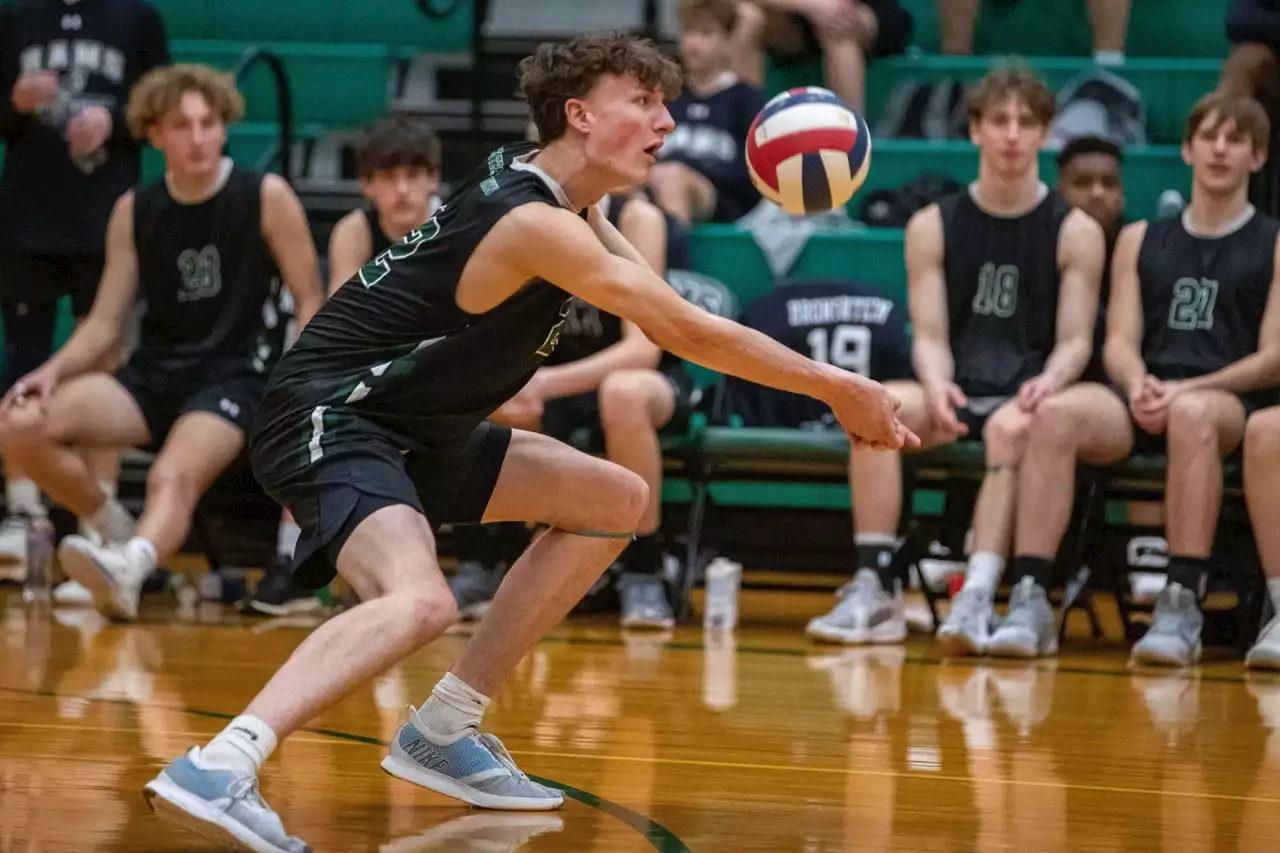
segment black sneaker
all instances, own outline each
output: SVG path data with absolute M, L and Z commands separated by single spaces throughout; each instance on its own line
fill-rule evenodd
M 315 612 L 322 607 L 322 603 L 315 595 L 313 591 L 302 588 L 295 583 L 291 572 L 281 563 L 268 571 L 251 596 L 242 604 L 241 612 L 251 615 L 281 616 Z
M 449 587 L 456 600 L 460 621 L 474 621 L 482 619 L 487 612 L 505 573 L 501 568 L 491 568 L 473 560 L 461 563 L 449 582 Z

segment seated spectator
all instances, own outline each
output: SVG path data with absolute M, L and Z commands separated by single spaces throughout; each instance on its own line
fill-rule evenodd
M 362 192 L 371 204 L 348 213 L 335 226 L 329 241 L 330 292 L 334 291 L 354 275 L 364 263 L 401 240 L 406 233 L 427 221 L 441 202 L 437 195 L 441 178 L 441 143 L 435 133 L 422 121 L 395 115 L 367 129 L 356 151 L 357 171 Z
M 1087 0 L 1086 4 L 1093 34 L 1093 58 L 1098 65 L 1107 66 L 1123 65 L 1125 55 L 1125 48 L 1130 10 L 1132 0 Z M 941 53 L 953 55 L 971 55 L 973 51 L 974 31 L 981 0 L 937 0 L 941 33 Z
M 1047 398 L 1036 411 L 1019 479 L 1015 569 L 1024 582 L 1025 594 L 1015 593 L 1009 617 L 992 640 L 1003 653 L 1030 657 L 1057 651 L 1045 591 L 1052 585 L 1051 567 L 1071 516 L 1077 463 L 1107 466 L 1135 452 L 1166 454 L 1166 534 L 1169 552 L 1168 583 L 1158 596 L 1152 626 L 1132 650 L 1136 662 L 1182 666 L 1198 661 L 1203 617 L 1201 607 L 1221 504 L 1223 458 L 1239 449 L 1248 414 L 1275 402 L 1275 386 L 1280 383 L 1280 288 L 1273 286 L 1280 263 L 1277 247 L 1280 224 L 1256 211 L 1248 201 L 1249 177 L 1264 165 L 1270 128 L 1264 109 L 1252 99 L 1217 93 L 1201 99 L 1189 115 L 1182 155 L 1192 168 L 1191 203 L 1179 218 L 1126 225 L 1116 245 L 1105 359 L 1110 385 L 1084 382 Z
M 911 355 L 907 337 L 905 309 L 884 296 L 879 288 L 845 281 L 789 281 L 747 304 L 741 321 L 819 362 L 832 364 L 882 382 L 911 379 Z M 851 583 L 841 590 L 842 600 L 833 613 L 809 623 L 808 633 L 817 639 L 839 643 L 889 642 L 905 640 L 905 621 L 890 619 L 873 626 L 846 617 L 845 611 L 863 599 L 861 589 L 883 590 L 877 569 L 887 569 L 896 539 L 895 531 L 876 531 L 877 492 L 857 492 L 851 496 L 855 535 L 855 570 Z M 725 413 L 739 417 L 747 427 L 798 428 L 834 420 L 828 408 L 818 401 L 728 377 L 725 381 Z M 894 594 L 901 594 L 895 582 Z M 851 483 L 854 474 L 851 456 Z
M 729 39 L 737 14 L 734 0 L 680 0 L 677 9 L 681 28 L 680 47 L 686 77 L 684 91 L 668 106 L 676 125 L 657 154 L 659 162 L 649 173 L 657 204 L 686 226 L 695 221 L 732 222 L 749 212 L 761 198 L 750 180 L 745 159 L 746 137 L 751 124 L 765 102 L 759 87 L 740 81 L 730 68 Z
M 243 101 L 229 76 L 202 66 L 179 65 L 150 71 L 133 91 L 126 110 L 132 133 L 148 139 L 164 155 L 166 178 L 122 195 L 110 217 L 103 277 L 89 316 L 60 351 L 13 387 L 0 408 L 0 452 L 21 458 L 27 472 L 50 497 L 90 523 L 104 538 L 101 545 L 79 535 L 66 538 L 57 551 L 62 569 L 91 592 L 95 607 L 111 618 L 136 619 L 143 580 L 186 541 L 192 512 L 201 495 L 240 453 L 268 373 L 283 344 L 284 329 L 274 310 L 283 278 L 304 324 L 320 306 L 322 295 L 312 237 L 300 202 L 280 177 L 243 170 L 223 155 L 227 124 L 243 114 Z M 91 477 L 75 447 L 145 446 L 159 451 L 148 477 L 146 508 L 138 522 Z M 89 371 L 118 341 L 129 310 L 139 295 L 147 303 L 136 351 L 116 376 Z
M 913 30 L 913 18 L 896 0 L 741 0 L 738 4 L 738 22 L 733 34 L 734 69 L 743 80 L 758 85 L 764 85 L 764 55 L 783 66 L 819 57 L 823 60 L 825 84 L 850 106 L 859 111 L 865 108 L 865 76 L 868 59 L 904 53 Z
M 979 154 L 978 180 L 961 193 L 947 197 L 915 214 L 907 227 L 905 247 L 916 381 L 888 385 L 903 403 L 898 416 L 930 447 L 980 435 L 985 444 L 987 470 L 973 514 L 973 537 L 964 584 L 937 636 L 946 655 L 980 654 L 985 650 L 993 617 L 993 602 L 1010 544 L 1019 466 L 1032 416 L 1043 400 L 1079 379 L 1089 361 L 1104 251 L 1101 229 L 1086 213 L 1074 211 L 1039 179 L 1038 156 L 1053 115 L 1054 94 L 1028 71 L 997 69 L 969 92 L 970 129 Z M 831 613 L 810 625 L 810 634 L 891 641 L 906 634 L 900 581 L 891 558 L 902 509 L 900 455 L 853 446 L 850 481 L 855 495 L 875 495 L 859 513 L 858 536 L 876 548 L 859 549 L 859 569 L 873 569 L 878 583 L 855 584 Z
M 352 211 L 336 223 L 329 240 L 329 289 L 330 293 L 351 278 L 367 261 L 399 241 L 407 232 L 427 221 L 440 202 L 436 195 L 440 181 L 441 148 L 439 139 L 425 123 L 397 115 L 377 123 L 365 132 L 356 150 L 357 170 L 363 192 L 372 205 Z M 300 531 L 286 512 L 279 539 L 277 560 L 246 603 L 245 612 L 274 616 L 286 615 L 315 609 L 319 603 L 313 593 L 295 582 L 289 566 Z M 297 330 L 292 330 L 285 346 L 290 345 Z
M 1231 0 L 1226 17 L 1226 34 L 1232 45 L 1229 55 L 1222 65 L 1219 83 L 1219 90 L 1234 95 L 1272 99 L 1276 96 L 1277 51 L 1280 51 L 1280 7 L 1275 0 Z
M 494 422 L 521 429 L 542 431 L 566 441 L 578 429 L 602 430 L 608 459 L 641 475 L 649 483 L 649 503 L 632 542 L 619 558 L 620 578 L 617 583 L 623 627 L 672 628 L 675 619 L 662 577 L 663 557 L 656 537 L 660 521 L 662 464 L 658 433 L 665 425 L 689 415 L 692 385 L 679 359 L 661 352 L 636 326 L 578 301 L 568 315 L 555 351 L 524 389 L 490 416 Z M 461 612 L 474 619 L 483 614 L 504 574 L 503 556 L 521 551 L 523 534 L 496 524 L 454 530 L 460 568 L 450 583 Z M 642 190 L 607 197 L 604 214 L 660 275 L 688 265 L 688 236 L 681 225 L 650 202 Z

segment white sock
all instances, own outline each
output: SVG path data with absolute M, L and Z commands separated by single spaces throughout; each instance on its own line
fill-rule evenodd
M 300 528 L 294 521 L 282 521 L 278 529 L 277 554 L 292 558 L 300 535 Z
M 138 567 L 143 570 L 142 577 L 148 576 L 155 569 L 157 561 L 157 553 L 153 543 L 143 537 L 133 537 L 124 546 L 125 552 Z
M 1123 51 L 1106 50 L 1108 51 L 1095 51 L 1093 55 L 1094 63 L 1099 66 L 1108 67 L 1122 66 L 1125 61 L 1125 55 Z
M 197 766 L 203 769 L 224 768 L 257 774 L 262 765 L 277 747 L 277 737 L 270 727 L 257 717 L 249 715 L 242 715 L 237 717 L 205 747 L 197 752 L 193 759 Z
M 133 535 L 136 526 L 136 522 L 132 515 L 115 499 L 109 497 L 99 509 L 99 510 L 84 520 L 108 542 L 127 542 Z
M 1268 577 L 1266 583 L 1269 596 L 1276 612 L 1280 614 L 1280 577 Z
M 103 480 L 98 483 L 100 488 L 108 498 L 114 499 L 117 495 L 117 483 L 113 480 Z
M 892 547 L 897 545 L 897 539 L 896 535 L 889 533 L 883 533 L 868 532 L 864 533 L 856 533 L 854 537 L 854 542 L 855 546 L 873 546 Z
M 1004 570 L 1005 564 L 1004 558 L 992 552 L 981 551 L 972 554 L 969 559 L 963 589 L 980 589 L 990 596 L 994 594 Z
M 40 489 L 34 481 L 24 478 L 12 480 L 6 483 L 5 493 L 7 506 L 10 512 L 20 512 L 33 517 L 43 517 L 47 516 L 47 511 L 41 499 Z
M 442 746 L 456 742 L 467 734 L 478 729 L 483 715 L 490 699 L 477 691 L 449 672 L 438 682 L 419 714 L 419 719 L 428 729 L 422 733 L 430 740 Z

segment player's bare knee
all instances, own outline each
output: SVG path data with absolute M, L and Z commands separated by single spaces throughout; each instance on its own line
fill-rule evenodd
M 638 417 L 643 417 L 649 408 L 652 394 L 652 385 L 648 371 L 638 370 L 623 370 L 606 375 L 598 390 L 601 418 L 608 426 L 611 422 L 615 425 L 631 423 Z
M 629 532 L 635 529 L 647 508 L 649 495 L 649 487 L 646 481 L 636 473 L 619 466 L 612 466 L 608 496 L 598 504 L 599 517 L 594 526 L 598 529 L 613 532 Z
M 1000 410 L 988 420 L 983 430 L 983 440 L 986 445 L 986 452 L 989 461 L 1012 462 L 1020 459 L 1025 449 L 1032 419 L 1019 409 L 1007 407 Z
M 0 448 L 11 452 L 45 438 L 47 422 L 40 404 L 27 402 L 14 407 L 0 421 Z
M 1248 419 L 1245 430 L 1244 449 L 1246 464 L 1254 464 L 1271 465 L 1280 460 L 1280 406 L 1258 412 Z
M 1043 447 L 1069 447 L 1074 445 L 1079 432 L 1078 425 L 1082 413 L 1079 404 L 1061 395 L 1054 395 L 1040 402 L 1031 418 L 1027 434 L 1028 444 Z
M 1214 409 L 1210 398 L 1202 394 L 1191 393 L 1177 396 L 1170 405 L 1167 428 L 1168 439 L 1172 443 L 1192 445 L 1205 445 L 1216 444 L 1216 421 Z
M 458 620 L 458 610 L 456 602 L 446 587 L 441 591 L 432 586 L 425 589 L 414 590 L 398 598 L 405 609 L 407 623 L 418 642 L 427 642 Z

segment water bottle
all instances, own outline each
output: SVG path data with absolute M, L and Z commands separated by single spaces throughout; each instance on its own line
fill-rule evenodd
M 738 617 L 738 603 L 742 569 L 741 565 L 725 558 L 717 558 L 706 568 L 706 603 L 704 617 L 704 629 L 731 630 L 736 626 Z
M 31 519 L 28 524 L 27 535 L 27 576 L 23 590 L 23 600 L 27 603 L 46 604 L 51 602 L 53 585 L 52 570 L 54 531 L 52 522 L 46 517 Z

